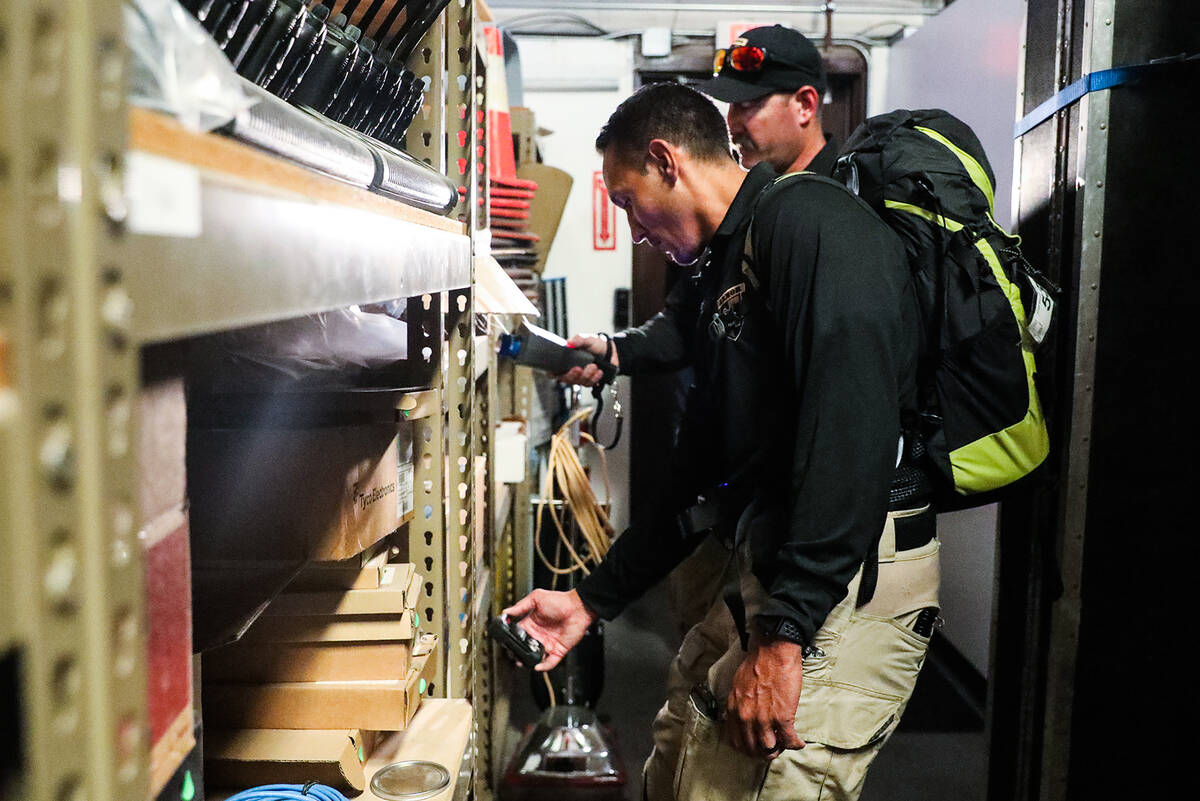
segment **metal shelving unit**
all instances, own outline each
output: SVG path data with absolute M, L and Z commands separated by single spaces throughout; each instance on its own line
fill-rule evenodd
M 139 342 L 159 341 L 307 314 L 350 305 L 439 292 L 471 285 L 470 242 L 461 224 L 329 179 L 218 135 L 190 133 L 170 120 L 135 108 L 131 116 L 130 146 L 137 154 L 155 159 L 133 180 L 140 184 L 153 183 L 152 171 L 167 159 L 178 191 L 195 195 L 177 202 L 199 214 L 193 233 L 175 236 L 128 233 L 125 242 L 133 333 Z M 171 188 L 148 186 L 144 194 L 149 203 Z
M 410 558 L 425 575 L 425 628 L 442 633 L 432 694 L 475 701 L 476 714 L 462 772 L 481 798 L 489 782 L 474 766 L 490 764 L 489 738 L 478 730 L 490 683 L 482 626 L 491 610 L 491 515 L 476 527 L 476 475 L 491 485 L 486 454 L 495 370 L 476 369 L 473 242 L 470 234 L 485 219 L 477 202 L 487 177 L 474 3 L 454 0 L 416 49 L 409 67 L 428 78 L 427 99 L 408 135 L 408 151 L 463 184 L 462 201 L 446 220 L 305 170 L 220 136 L 188 132 L 169 119 L 126 106 L 121 4 L 118 0 L 38 1 L 0 7 L 0 334 L 0 604 L 11 611 L 0 624 L 0 653 L 19 662 L 21 757 L 12 775 L 0 775 L 0 795 L 36 801 L 147 799 L 149 783 L 144 565 L 134 519 L 140 347 L 358 304 L 409 297 L 410 355 L 440 365 L 432 388 L 413 402 L 438 413 L 414 415 L 415 515 L 408 528 Z M 147 230 L 126 189 L 133 185 L 179 201 L 162 230 Z M 156 164 L 179 181 L 154 185 Z

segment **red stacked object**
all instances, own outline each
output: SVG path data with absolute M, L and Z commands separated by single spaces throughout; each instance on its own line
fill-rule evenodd
M 537 235 L 529 231 L 530 211 L 537 188 L 537 183 L 517 177 L 506 85 L 504 81 L 504 53 L 501 32 L 495 26 L 486 26 L 484 30 L 488 48 L 489 76 L 487 106 L 490 182 L 488 195 L 489 227 L 492 232 L 492 254 L 510 277 L 534 304 L 540 306 L 540 281 L 531 266 L 537 262 L 537 253 L 533 246 L 540 240 Z

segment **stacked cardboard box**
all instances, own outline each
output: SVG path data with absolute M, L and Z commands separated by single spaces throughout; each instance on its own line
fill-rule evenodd
M 269 784 L 304 784 L 315 782 L 346 791 L 361 791 L 365 786 L 364 766 L 374 736 L 356 730 L 325 730 L 240 729 L 212 731 L 205 736 L 206 781 L 210 786 L 242 789 Z
M 393 423 L 304 428 L 191 428 L 188 432 L 188 471 L 195 558 L 201 562 L 244 560 L 337 560 L 354 558 L 392 533 L 402 524 L 399 484 L 398 426 Z
M 417 602 L 424 583 L 412 564 L 389 564 L 377 559 L 360 568 L 339 564 L 309 566 L 274 600 L 238 642 L 206 653 L 203 660 L 204 700 L 209 731 L 205 775 L 210 786 L 247 786 L 251 783 L 304 782 L 323 775 L 325 783 L 355 791 L 363 790 L 363 767 L 375 732 L 405 730 L 430 687 L 435 663 L 429 658 L 437 637 L 421 633 Z

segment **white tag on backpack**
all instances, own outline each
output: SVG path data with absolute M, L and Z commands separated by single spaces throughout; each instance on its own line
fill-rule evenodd
M 1051 295 L 1035 281 L 1029 280 L 1035 295 L 1031 316 L 1028 323 L 1028 331 L 1035 344 L 1040 345 L 1047 334 L 1054 312 L 1055 302 Z

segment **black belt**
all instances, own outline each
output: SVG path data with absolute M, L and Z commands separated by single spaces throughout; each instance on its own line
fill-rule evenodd
M 895 546 L 897 552 L 915 549 L 924 546 L 933 540 L 936 534 L 936 514 L 930 509 L 919 514 L 894 518 Z
M 718 490 L 699 497 L 697 503 L 679 513 L 676 518 L 681 535 L 686 539 L 697 535 L 714 534 L 728 547 L 732 549 L 734 545 L 733 541 L 738 520 L 751 500 L 744 493 Z

